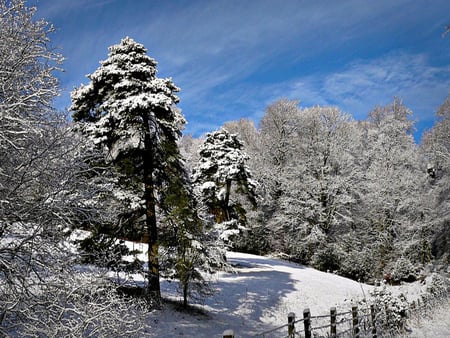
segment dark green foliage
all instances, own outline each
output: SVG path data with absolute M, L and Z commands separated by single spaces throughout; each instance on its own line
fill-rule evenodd
M 233 243 L 233 250 L 246 253 L 260 255 L 264 255 L 270 253 L 272 248 L 271 247 L 269 239 L 273 234 L 268 229 L 263 226 L 258 226 L 256 227 L 248 228 L 247 230 L 243 231 Z
M 340 268 L 341 256 L 339 252 L 337 252 L 337 248 L 333 245 L 329 245 L 320 249 L 315 252 L 311 259 L 311 265 L 315 268 L 322 271 L 338 271 Z
M 199 299 L 209 295 L 211 291 L 208 283 L 202 276 L 201 271 L 212 272 L 211 268 L 214 270 L 209 261 L 210 259 L 207 248 L 204 244 L 205 238 L 201 221 L 195 213 L 195 208 L 192 208 L 192 199 L 186 199 L 187 196 L 181 193 L 176 200 L 171 211 L 164 220 L 169 226 L 170 232 L 163 234 L 162 243 L 167 251 L 167 255 L 162 262 L 166 277 L 170 278 L 174 278 L 178 280 L 181 293 L 183 296 L 183 306 L 188 307 L 188 298 L 195 299 Z
M 431 247 L 433 256 L 437 258 L 437 259 L 441 259 L 446 260 L 446 264 L 450 264 L 450 220 L 448 219 L 442 221 L 436 228 L 434 235 L 433 235 Z M 428 258 L 426 255 L 424 258 Z
M 78 242 L 81 253 L 81 262 L 85 264 L 94 264 L 115 271 L 122 271 L 128 273 L 133 273 L 143 271 L 142 263 L 136 257 L 131 261 L 124 260 L 124 256 L 133 256 L 139 253 L 139 251 L 130 251 L 123 240 L 120 240 L 110 235 L 99 232 L 95 232 L 88 237 Z

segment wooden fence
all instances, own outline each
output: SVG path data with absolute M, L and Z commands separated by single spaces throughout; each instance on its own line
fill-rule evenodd
M 387 333 L 391 333 L 398 334 L 402 327 L 395 328 L 396 332 L 390 331 L 382 326 L 379 322 L 379 309 L 374 305 L 359 307 L 355 305 L 348 311 L 338 313 L 335 307 L 332 307 L 329 314 L 313 316 L 307 307 L 303 312 L 303 318 L 297 319 L 295 313 L 288 313 L 287 324 L 275 328 L 270 330 L 253 335 L 253 337 L 267 338 L 272 337 L 300 338 L 329 337 L 333 338 L 344 337 L 348 337 L 361 338 L 366 337 L 377 338 L 377 334 L 383 336 Z M 409 318 L 415 314 L 423 314 L 427 312 L 431 312 L 440 301 L 435 298 L 423 298 L 410 304 L 408 311 L 404 315 Z M 227 330 L 222 334 L 223 338 L 237 338 L 233 330 Z
M 291 312 L 288 316 L 287 324 L 280 326 L 268 331 L 262 332 L 254 336 L 264 338 L 269 337 L 273 337 L 276 332 L 284 337 L 292 338 L 299 337 L 312 338 L 314 333 L 318 333 L 322 336 L 328 336 L 334 338 L 345 336 L 359 337 L 361 329 L 365 331 L 369 330 L 373 333 L 373 337 L 376 337 L 375 316 L 375 310 L 372 304 L 369 314 L 354 305 L 350 311 L 338 313 L 335 307 L 332 307 L 329 314 L 324 315 L 312 316 L 309 307 L 303 311 L 303 318 L 297 319 L 295 313 Z M 235 338 L 233 330 L 226 330 L 223 334 L 223 338 Z

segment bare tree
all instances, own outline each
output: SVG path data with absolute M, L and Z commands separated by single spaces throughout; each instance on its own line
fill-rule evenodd
M 130 306 L 130 302 L 119 298 L 100 276 L 74 268 L 78 257 L 73 247 L 69 246 L 68 237 L 72 224 L 82 218 L 91 219 L 89 206 L 83 202 L 89 193 L 92 197 L 94 192 L 82 189 L 84 182 L 80 179 L 80 172 L 86 168 L 82 162 L 77 162 L 77 145 L 63 116 L 52 109 L 52 100 L 58 93 L 58 83 L 53 73 L 58 67 L 63 58 L 51 49 L 48 36 L 54 29 L 44 21 L 33 21 L 35 8 L 28 8 L 22 0 L 0 1 L 0 336 L 106 336 L 109 331 L 114 337 L 128 331 L 131 335 L 142 336 L 146 326 L 133 321 L 131 317 L 135 313 L 145 317 L 145 312 Z

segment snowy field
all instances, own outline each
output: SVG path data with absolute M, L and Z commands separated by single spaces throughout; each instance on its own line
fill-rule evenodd
M 225 330 L 232 329 L 237 337 L 251 337 L 286 324 L 288 313 L 294 312 L 297 318 L 301 318 L 305 308 L 310 308 L 312 316 L 328 314 L 332 306 L 337 307 L 337 311 L 348 311 L 353 303 L 368 296 L 372 286 L 366 285 L 329 273 L 321 272 L 311 268 L 275 259 L 246 254 L 229 252 L 228 259 L 236 268 L 235 273 L 219 273 L 213 276 L 213 284 L 218 293 L 187 312 L 175 310 L 172 304 L 164 304 L 163 309 L 152 314 L 152 337 L 221 337 Z M 414 320 L 408 324 L 412 331 L 409 337 L 450 337 L 450 315 L 448 309 L 439 309 L 434 320 Z M 389 286 L 394 294 L 403 293 L 409 301 L 417 299 L 427 286 L 418 283 L 394 287 Z M 167 299 L 179 299 L 176 289 L 176 283 L 162 282 L 163 297 Z M 266 335 L 265 337 L 286 337 L 287 328 Z

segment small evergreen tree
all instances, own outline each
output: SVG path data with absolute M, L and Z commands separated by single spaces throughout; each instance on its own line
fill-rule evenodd
M 183 305 L 186 309 L 188 305 L 188 298 L 201 298 L 211 293 L 208 281 L 204 278 L 201 272 L 203 271 L 211 273 L 222 265 L 220 261 L 215 259 L 213 253 L 217 248 L 209 248 L 204 244 L 206 240 L 202 221 L 197 214 L 197 206 L 191 190 L 186 185 L 187 177 L 173 176 L 171 179 L 171 183 L 164 192 L 163 207 L 166 212 L 161 222 L 167 226 L 161 237 L 161 243 L 165 249 L 165 255 L 162 261 L 162 270 L 165 278 L 173 279 L 178 279 L 180 288 L 183 298 Z

